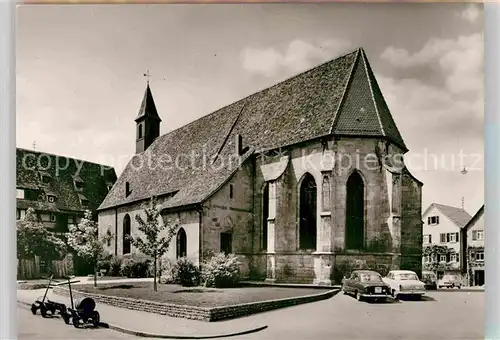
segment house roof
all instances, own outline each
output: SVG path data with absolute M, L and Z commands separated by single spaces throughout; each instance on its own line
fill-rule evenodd
M 83 195 L 89 199 L 89 209 L 94 210 L 98 208 L 107 193 L 106 181 L 116 181 L 116 174 L 113 168 L 103 165 L 58 155 L 18 148 L 16 152 L 16 188 L 36 190 L 38 194 L 38 200 L 17 199 L 17 208 L 22 209 L 32 208 L 42 211 L 84 211 L 87 207 L 82 206 L 79 196 Z M 84 184 L 82 192 L 78 191 L 74 183 L 74 176 L 80 178 Z M 50 176 L 50 183 L 42 183 L 41 174 Z M 49 203 L 46 195 L 53 195 L 57 197 L 55 203 Z
M 468 222 L 464 227 L 465 230 L 467 230 L 473 226 L 484 214 L 484 203 L 482 206 L 476 213 Z
M 238 167 L 242 160 L 246 159 L 254 153 L 281 148 L 330 135 L 383 138 L 400 147 L 404 153 L 408 150 L 387 107 L 363 49 L 357 50 L 325 63 L 245 98 L 157 138 L 148 149 L 132 158 L 99 209 L 105 209 L 175 192 L 165 204 L 165 208 L 199 203 L 205 200 L 219 188 Z M 238 135 L 242 136 L 243 146 L 249 148 L 238 163 L 234 161 L 235 142 Z M 180 169 L 174 162 L 180 158 L 191 159 L 190 166 Z M 129 182 L 131 191 L 129 195 L 125 195 L 125 182 Z M 214 169 L 209 160 L 217 158 L 218 168 Z M 147 99 L 150 92 L 149 86 L 146 91 Z
M 459 208 L 441 204 L 432 203 L 424 213 L 424 216 L 433 206 L 437 209 L 443 214 L 458 227 L 462 228 L 469 222 L 472 217 L 469 213 L 462 208 Z

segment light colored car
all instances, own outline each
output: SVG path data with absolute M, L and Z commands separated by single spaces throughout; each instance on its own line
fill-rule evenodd
M 402 296 L 412 296 L 420 298 L 426 293 L 425 287 L 425 283 L 420 281 L 416 273 L 412 271 L 404 270 L 395 270 L 389 272 L 387 276 L 382 280 L 391 287 L 391 295 L 396 299 Z
M 457 275 L 447 274 L 445 275 L 444 275 L 442 279 L 438 280 L 437 286 L 440 288 L 446 287 L 447 288 L 453 288 L 457 287 L 459 290 L 462 286 L 462 282 L 459 276 Z

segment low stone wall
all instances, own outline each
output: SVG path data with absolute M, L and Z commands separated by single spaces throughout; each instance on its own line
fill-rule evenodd
M 250 303 L 228 306 L 208 308 L 185 305 L 181 305 L 134 299 L 121 297 L 109 296 L 91 293 L 84 293 L 73 289 L 73 298 L 76 299 L 84 296 L 93 298 L 98 303 L 102 303 L 117 307 L 154 313 L 173 317 L 177 317 L 197 320 L 202 321 L 217 321 L 230 319 L 271 310 L 302 304 L 327 299 L 335 295 L 339 290 L 332 290 L 318 294 L 296 297 Z M 69 289 L 56 286 L 53 290 L 56 295 L 69 296 Z

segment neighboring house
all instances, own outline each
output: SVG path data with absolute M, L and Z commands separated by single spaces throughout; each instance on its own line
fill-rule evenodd
M 163 220 L 177 220 L 177 234 L 167 255 L 171 260 L 184 255 L 197 265 L 214 252 L 236 253 L 242 263 L 241 271 L 244 276 L 272 281 L 302 282 L 326 284 L 342 279 L 340 270 L 350 263 L 360 267 L 374 266 L 383 271 L 394 269 L 409 269 L 420 273 L 422 256 L 421 197 L 422 183 L 413 177 L 398 156 L 408 151 L 386 104 L 363 49 L 358 49 L 238 101 L 164 135 L 160 135 L 160 119 L 148 84 L 136 120 L 136 153 L 98 210 L 101 232 L 115 232 L 116 237 L 108 249 L 118 255 L 127 255 L 136 252 L 126 235 L 138 235 L 136 216 L 143 213 L 141 205 L 153 196 L 157 197 Z M 366 165 L 356 160 L 370 158 Z M 172 111 L 169 116 L 180 114 Z
M 485 272 L 484 239 L 485 236 L 484 231 L 484 204 L 467 224 L 464 228 L 464 234 L 466 234 L 466 247 L 464 247 L 463 257 L 467 259 L 466 264 L 466 271 L 469 285 L 474 286 L 482 286 L 485 282 Z
M 444 249 L 447 251 L 434 251 L 429 254 L 424 254 L 423 259 L 423 267 L 427 270 L 436 271 L 439 279 L 446 274 L 463 274 L 465 259 L 461 256 L 463 248 L 463 243 L 462 230 L 472 217 L 462 208 L 433 203 L 426 210 L 422 216 L 423 220 L 423 247 L 429 249 Z
M 68 231 L 68 225 L 78 223 L 87 209 L 95 212 L 116 180 L 116 174 L 113 168 L 107 166 L 53 154 L 17 148 L 16 155 L 17 220 L 24 219 L 27 209 L 31 207 L 35 210 L 40 221 L 53 232 L 62 233 Z M 42 258 L 36 271 L 42 274 L 48 270 Z

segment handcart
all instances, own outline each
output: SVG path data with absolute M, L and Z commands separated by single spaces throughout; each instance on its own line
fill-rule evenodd
M 89 297 L 80 298 L 75 303 L 73 298 L 71 286 L 71 282 L 68 278 L 68 284 L 70 297 L 71 307 L 67 309 L 66 317 L 65 315 L 64 320 L 68 325 L 70 317 L 72 319 L 72 323 L 75 328 L 79 328 L 80 325 L 88 324 L 92 324 L 94 327 L 98 327 L 100 322 L 100 316 L 99 312 L 95 310 L 96 306 L 95 300 Z
M 48 290 L 52 288 L 52 282 L 58 282 L 53 280 L 53 276 L 50 276 L 48 284 L 43 297 L 39 297 L 31 306 L 32 315 L 36 315 L 39 309 L 42 317 L 46 317 L 49 315 L 46 313 L 50 312 L 51 315 L 55 315 L 57 312 L 64 317 L 67 313 L 66 305 L 56 302 L 47 299 Z

